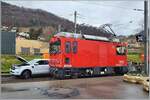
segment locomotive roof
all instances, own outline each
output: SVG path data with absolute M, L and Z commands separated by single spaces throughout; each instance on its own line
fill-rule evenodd
M 106 37 L 96 36 L 90 35 L 78 34 L 67 32 L 60 32 L 55 35 L 56 36 L 66 37 L 75 38 L 79 38 L 83 39 L 81 38 L 92 40 L 97 40 L 106 41 L 110 41 L 110 39 Z M 119 40 L 115 39 L 114 38 L 113 42 L 119 42 Z

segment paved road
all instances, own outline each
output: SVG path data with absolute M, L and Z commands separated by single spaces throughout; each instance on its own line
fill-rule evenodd
M 112 77 L 104 77 L 90 78 L 78 79 L 60 80 L 56 80 L 37 82 L 24 82 L 16 83 L 2 84 L 2 92 L 1 94 L 2 98 L 9 99 L 22 99 L 20 98 L 29 99 L 60 99 L 58 98 L 67 99 L 112 99 L 148 99 L 149 95 L 147 92 L 143 91 L 143 87 L 141 85 L 128 83 L 122 81 L 122 77 L 120 76 L 114 76 Z

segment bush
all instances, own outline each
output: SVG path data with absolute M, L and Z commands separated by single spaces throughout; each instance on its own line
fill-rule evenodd
M 134 54 L 131 53 L 127 55 L 128 62 L 129 61 L 136 62 L 137 63 L 141 63 L 140 55 L 138 53 L 134 53 Z

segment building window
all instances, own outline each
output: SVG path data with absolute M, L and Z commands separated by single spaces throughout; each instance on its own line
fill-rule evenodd
M 28 47 L 21 47 L 21 54 L 26 54 L 26 55 L 30 54 L 30 48 Z
M 34 55 L 39 55 L 40 53 L 40 49 L 38 48 L 34 48 Z
M 74 41 L 72 45 L 73 47 L 72 46 L 73 52 L 73 53 L 77 53 L 78 44 L 77 41 Z
M 65 44 L 65 51 L 66 53 L 70 53 L 71 51 L 71 44 L 68 40 Z

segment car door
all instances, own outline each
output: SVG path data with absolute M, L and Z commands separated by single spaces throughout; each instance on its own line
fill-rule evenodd
M 49 73 L 49 67 L 50 69 L 49 65 L 49 61 L 48 60 L 44 60 L 43 71 L 44 75 L 45 74 Z
M 45 67 L 47 67 L 47 63 L 46 65 L 44 60 L 39 60 L 41 61 L 37 61 L 35 66 L 35 70 L 36 74 L 44 74 L 45 72 Z

